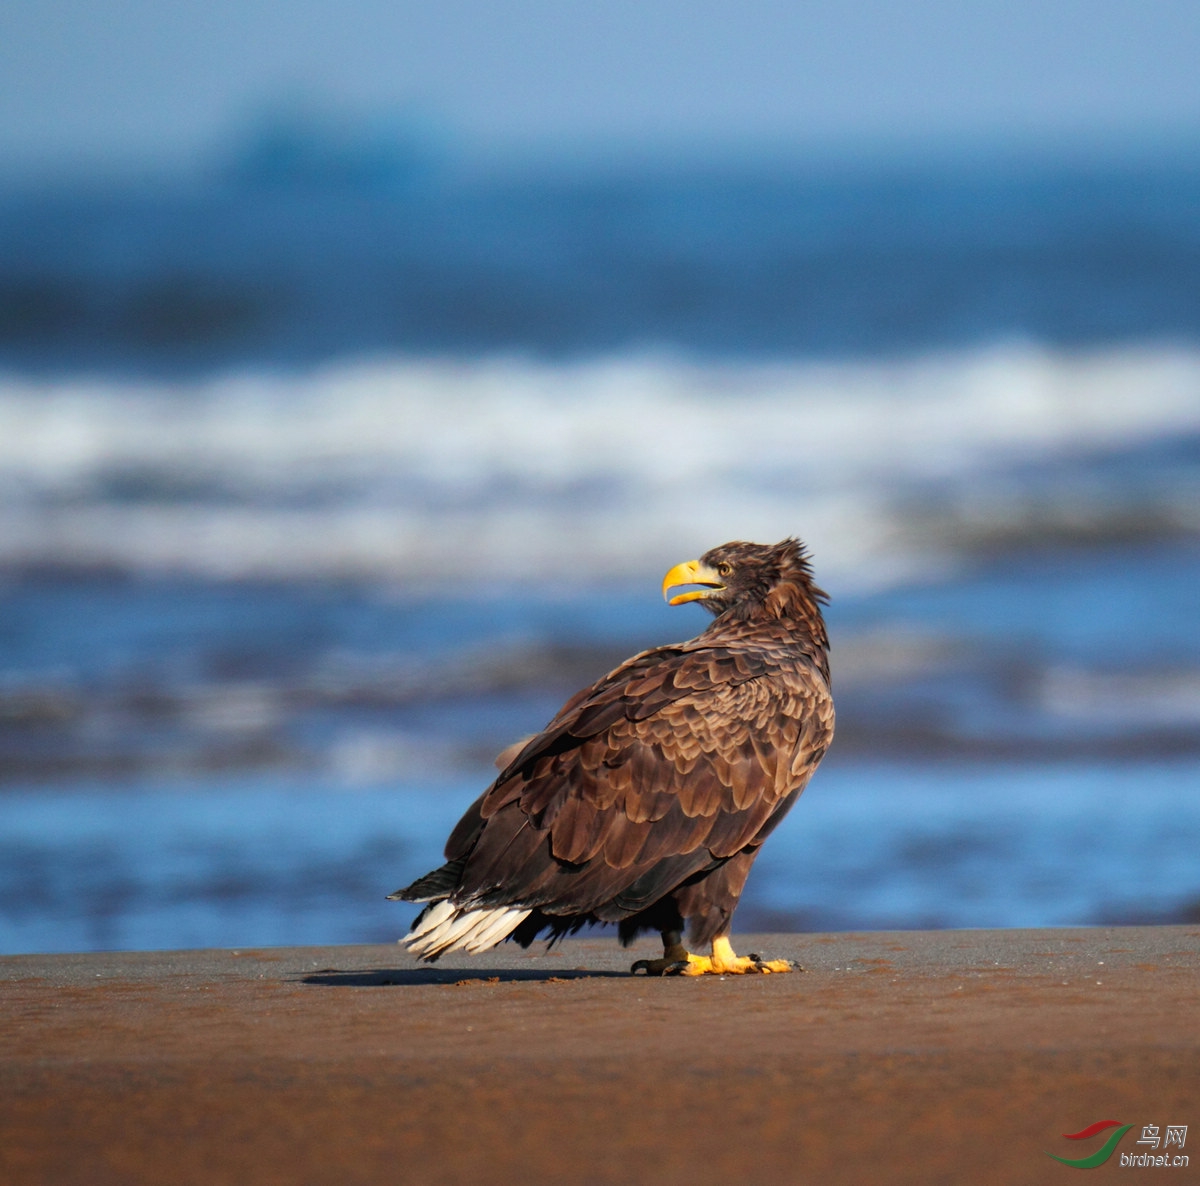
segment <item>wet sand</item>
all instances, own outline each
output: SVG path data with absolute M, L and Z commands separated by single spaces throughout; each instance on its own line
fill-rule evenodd
M 1061 1136 L 1109 1118 L 1133 1126 L 1120 1148 L 1132 1153 L 1143 1124 L 1188 1125 L 1192 1166 L 1169 1176 L 1180 1183 L 1200 1175 L 1200 926 L 1072 930 L 903 932 L 740 937 L 738 950 L 798 959 L 808 971 L 786 975 L 656 980 L 626 974 L 631 959 L 659 953 L 649 939 L 625 952 L 610 938 L 570 941 L 554 951 L 510 949 L 421 968 L 393 946 L 7 957 L 0 960 L 0 1181 L 6 1184 L 217 1183 L 557 1184 L 761 1182 L 866 1183 L 1049 1183 L 1074 1181 L 1075 1171 L 1045 1156 L 1082 1157 L 1097 1150 L 1105 1136 L 1070 1142 Z

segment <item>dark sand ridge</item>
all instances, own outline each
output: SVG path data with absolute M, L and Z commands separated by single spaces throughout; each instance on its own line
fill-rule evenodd
M 1135 1125 L 1120 1147 L 1133 1153 L 1143 1124 L 1187 1124 L 1192 1166 L 1169 1174 L 1172 1181 L 1200 1179 L 1200 927 L 963 931 L 741 937 L 737 949 L 799 959 L 806 974 L 657 980 L 625 975 L 631 959 L 658 953 L 650 939 L 625 953 L 610 939 L 573 940 L 554 951 L 505 949 L 420 969 L 395 946 L 13 957 L 0 959 L 0 1180 L 4 1183 L 388 1183 L 457 1184 L 794 1182 L 837 1183 L 1050 1183 L 1075 1181 L 1078 1172 L 1045 1156 L 1084 1157 L 1105 1140 L 1066 1141 L 1061 1136 L 1108 1118 Z M 1118 1154 L 1100 1172 L 1118 1173 Z

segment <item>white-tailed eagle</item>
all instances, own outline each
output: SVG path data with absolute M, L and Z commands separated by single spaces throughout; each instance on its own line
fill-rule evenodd
M 672 605 L 698 600 L 716 619 L 692 641 L 645 650 L 570 699 L 542 732 L 501 755 L 502 772 L 465 814 L 448 839 L 445 864 L 390 897 L 427 904 L 402 942 L 427 961 L 454 950 L 482 953 L 510 936 L 524 947 L 547 930 L 553 939 L 595 922 L 617 923 L 623 944 L 647 928 L 662 932 L 664 958 L 633 965 L 653 975 L 786 971 L 788 961 L 735 956 L 728 937 L 734 911 L 760 847 L 802 792 L 833 738 L 834 718 L 821 592 L 801 544 L 790 538 L 776 545 L 729 542 L 667 572 L 662 591 L 694 586 L 669 598 Z M 711 945 L 710 955 L 691 955 L 681 942 L 685 922 L 693 946 Z

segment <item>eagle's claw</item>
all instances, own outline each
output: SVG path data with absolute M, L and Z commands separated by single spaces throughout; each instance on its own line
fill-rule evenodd
M 773 972 L 790 971 L 801 972 L 806 970 L 794 960 L 781 959 L 766 961 L 758 953 L 749 953 L 748 958 L 752 963 L 755 971 L 769 973 Z
M 634 962 L 631 968 L 631 975 L 636 975 L 639 971 L 643 971 L 649 976 L 682 975 L 688 967 L 688 961 L 665 958 L 654 960 L 642 959 Z

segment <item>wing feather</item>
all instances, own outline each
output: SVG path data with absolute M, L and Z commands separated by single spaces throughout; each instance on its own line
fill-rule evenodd
M 492 905 L 523 904 L 557 914 L 589 913 L 617 919 L 644 907 L 699 870 L 716 865 L 759 840 L 804 785 L 832 732 L 832 706 L 824 677 L 812 662 L 784 648 L 775 655 L 728 646 L 701 646 L 694 643 L 641 653 L 568 702 L 546 729 L 523 745 L 451 835 L 446 857 L 467 862 L 458 894 Z

